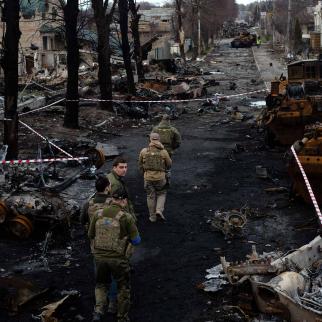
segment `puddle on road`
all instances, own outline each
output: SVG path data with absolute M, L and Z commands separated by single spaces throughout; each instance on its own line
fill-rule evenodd
M 262 100 L 260 101 L 250 102 L 250 106 L 253 107 L 262 108 L 266 106 L 266 101 Z
M 223 72 L 215 71 L 210 71 L 210 74 L 217 75 L 224 75 L 224 73 Z

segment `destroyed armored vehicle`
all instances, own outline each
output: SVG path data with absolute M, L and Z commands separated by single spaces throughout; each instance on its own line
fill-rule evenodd
M 322 60 L 311 59 L 294 62 L 288 65 L 288 79 L 282 75 L 279 80 L 275 80 L 271 82 L 271 92 L 266 98 L 266 106 L 259 120 L 259 125 L 266 129 L 266 143 L 272 146 L 277 143 L 284 145 L 290 145 L 303 138 L 305 125 L 322 120 Z
M 244 31 L 240 33 L 240 35 L 231 42 L 231 47 L 234 48 L 247 48 L 251 47 L 256 44 L 257 37 L 256 34 L 252 34 L 246 31 Z
M 293 146 L 298 156 L 299 160 L 302 165 L 310 183 L 318 203 L 322 204 L 322 188 L 321 184 L 322 176 L 322 125 L 306 133 L 303 139 L 295 142 Z M 306 203 L 311 203 L 311 199 L 299 168 L 294 157 L 290 157 L 288 164 L 288 171 L 292 181 L 292 192 L 297 196 L 302 197 Z
M 36 227 L 44 226 L 48 229 L 52 229 L 56 226 L 60 226 L 60 231 L 61 233 L 63 228 L 67 232 L 71 218 L 79 214 L 80 209 L 77 203 L 71 200 L 64 200 L 58 196 L 47 193 L 35 192 L 29 193 L 18 193 L 8 197 L 4 200 L 0 200 L 0 224 L 13 235 L 20 239 L 25 239 L 31 236 Z

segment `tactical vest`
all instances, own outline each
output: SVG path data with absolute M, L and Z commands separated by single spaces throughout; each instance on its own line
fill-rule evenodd
M 172 131 L 170 127 L 164 128 L 160 128 L 159 126 L 156 131 L 160 136 L 160 142 L 164 145 L 171 146 L 172 144 Z
M 145 153 L 144 158 L 143 167 L 145 171 L 165 171 L 165 166 L 164 161 L 162 157 L 161 152 L 160 150 L 154 151 L 153 151 L 149 148 L 147 148 L 147 152 Z
M 116 218 L 103 217 L 99 218 L 96 222 L 95 228 L 95 232 L 94 247 L 97 249 L 109 251 L 113 251 L 120 255 L 125 255 L 126 249 L 128 245 L 128 239 L 126 235 L 123 239 L 120 239 L 120 231 L 121 233 L 120 224 L 120 220 L 125 213 L 123 211 L 119 211 L 115 217 Z
M 88 204 L 88 212 L 89 220 L 91 221 L 94 216 L 95 215 L 101 213 L 102 213 L 103 209 L 107 207 L 108 206 L 110 202 L 110 198 L 107 198 L 105 202 L 101 203 L 96 203 L 95 204 L 94 199 L 91 199 Z

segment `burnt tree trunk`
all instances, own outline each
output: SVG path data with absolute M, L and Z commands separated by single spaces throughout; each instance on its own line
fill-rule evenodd
M 19 0 L 6 0 L 4 3 L 3 16 L 6 26 L 6 30 L 4 40 L 4 55 L 1 63 L 4 71 L 4 80 L 5 84 L 4 95 L 4 119 L 5 117 L 4 126 L 4 139 L 3 143 L 8 146 L 6 159 L 16 159 L 18 156 L 18 119 L 17 108 L 18 86 L 18 46 L 21 33 L 19 29 L 19 15 L 20 7 Z
M 184 61 L 185 63 L 186 59 L 185 55 L 184 46 L 185 40 L 183 27 L 182 10 L 182 0 L 176 0 L 176 5 L 177 19 L 178 27 L 177 25 L 178 31 L 178 38 L 180 54 L 181 57 Z
M 142 51 L 140 42 L 139 29 L 139 22 L 141 17 L 142 16 L 138 13 L 140 5 L 137 6 L 135 0 L 129 0 L 129 7 L 131 14 L 131 21 L 130 26 L 134 43 L 134 55 L 136 63 L 138 76 L 139 80 L 143 80 L 144 78 L 144 73 L 142 61 Z
M 128 92 L 132 94 L 135 94 L 135 87 L 133 73 L 131 66 L 130 47 L 128 37 L 128 0 L 118 0 L 119 16 L 120 29 L 121 33 L 122 43 L 122 47 L 123 59 L 127 77 Z
M 115 4 L 115 0 L 109 14 L 107 14 L 107 0 L 103 4 L 103 0 L 92 0 L 92 6 L 94 13 L 94 17 L 96 25 L 98 38 L 98 66 L 99 64 L 98 76 L 101 98 L 101 99 L 106 101 L 101 103 L 100 105 L 102 109 L 113 111 L 112 96 L 112 83 L 111 70 L 110 55 L 111 57 L 109 40 L 110 34 L 110 25 L 112 18 L 114 10 Z
M 71 128 L 79 128 L 78 118 L 79 114 L 79 107 L 78 80 L 79 58 L 79 47 L 77 33 L 77 20 L 79 11 L 78 6 L 78 0 L 67 0 L 67 4 L 63 7 L 66 33 L 67 53 L 67 64 L 68 78 L 67 82 L 66 105 L 66 109 L 64 117 L 64 127 Z

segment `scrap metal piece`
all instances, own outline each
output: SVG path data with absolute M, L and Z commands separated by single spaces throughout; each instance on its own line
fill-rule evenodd
M 87 150 L 84 155 L 84 156 L 89 158 L 90 163 L 94 165 L 97 169 L 104 165 L 105 161 L 105 158 L 103 150 L 101 149 L 92 148 L 92 149 Z
M 12 234 L 21 239 L 27 239 L 31 234 L 33 230 L 33 225 L 32 223 L 27 217 L 23 215 L 17 214 L 17 215 L 10 219 L 8 223 L 9 229 L 10 230 Z
M 46 292 L 49 289 L 42 289 L 40 288 L 32 282 L 18 277 L 13 276 L 9 277 L 0 277 L 0 307 L 1 307 L 13 313 L 17 313 L 20 307 L 36 297 Z
M 0 201 L 0 224 L 4 222 L 5 221 L 9 211 L 7 207 L 3 201 Z
M 213 228 L 219 231 L 222 231 L 224 235 L 228 237 L 232 237 L 233 235 L 240 234 L 242 230 L 242 229 L 246 223 L 247 222 L 246 215 L 239 211 L 235 210 L 228 211 L 224 212 L 220 212 L 219 210 L 215 212 L 214 216 L 211 221 L 211 224 Z
M 81 294 L 77 291 L 72 291 L 67 293 L 69 294 L 67 295 L 60 300 L 56 302 L 51 303 L 47 305 L 42 308 L 44 310 L 40 315 L 41 321 L 44 322 L 58 322 L 62 321 L 61 317 L 61 313 L 69 308 L 71 304 L 75 297 L 79 297 L 80 295 Z

